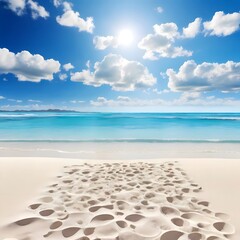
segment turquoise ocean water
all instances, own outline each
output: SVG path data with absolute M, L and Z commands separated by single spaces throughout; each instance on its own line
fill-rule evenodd
M 148 142 L 175 141 L 183 142 L 200 141 L 240 142 L 240 113 L 88 113 L 66 112 L 0 112 L 0 141 L 134 141 L 139 142 L 144 141 Z

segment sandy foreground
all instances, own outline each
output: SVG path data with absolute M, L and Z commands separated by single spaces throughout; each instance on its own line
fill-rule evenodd
M 214 158 L 199 154 L 200 158 L 192 157 L 182 158 L 162 158 L 163 154 L 159 158 L 149 159 L 139 157 L 126 160 L 118 159 L 116 152 L 110 161 L 108 152 L 105 159 L 78 159 L 62 157 L 54 158 L 27 156 L 30 151 L 24 151 L 28 153 L 23 157 L 13 157 L 7 156 L 0 158 L 0 239 L 18 239 L 22 240 L 41 239 L 68 239 L 72 240 L 105 239 L 138 239 L 171 240 L 180 239 L 201 240 L 240 239 L 240 226 L 239 221 L 240 203 L 240 180 L 239 176 L 240 168 L 240 160 L 236 158 Z M 150 147 L 145 147 L 146 155 Z M 2 155 L 10 154 L 9 150 Z M 219 149 L 223 149 L 222 145 Z

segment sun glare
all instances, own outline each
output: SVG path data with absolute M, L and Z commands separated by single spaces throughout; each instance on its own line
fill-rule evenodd
M 123 45 L 127 46 L 131 44 L 133 41 L 133 35 L 132 31 L 128 29 L 123 29 L 125 30 L 121 30 L 119 33 L 118 38 L 119 45 Z

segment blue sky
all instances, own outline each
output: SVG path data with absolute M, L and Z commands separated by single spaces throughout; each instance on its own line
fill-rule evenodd
M 180 1 L 174 0 L 101 0 L 72 0 L 68 1 L 54 0 L 47 1 L 41 0 L 0 0 L 0 109 L 4 110 L 25 109 L 46 109 L 50 108 L 73 109 L 83 111 L 240 111 L 240 105 L 240 30 L 240 5 L 239 0 L 184 0 Z

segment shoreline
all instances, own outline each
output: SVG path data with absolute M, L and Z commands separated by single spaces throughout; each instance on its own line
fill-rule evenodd
M 0 157 L 47 157 L 93 159 L 108 159 L 112 160 L 114 159 L 123 160 L 140 159 L 185 158 L 233 158 L 240 159 L 240 143 L 221 143 L 217 142 L 205 143 L 174 143 L 164 142 L 158 143 L 136 142 L 62 142 L 0 142 Z

